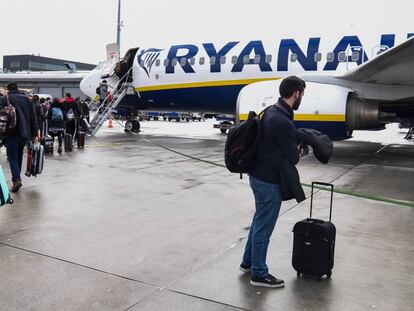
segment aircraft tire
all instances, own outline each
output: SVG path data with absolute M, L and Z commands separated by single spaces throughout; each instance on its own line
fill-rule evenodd
M 131 122 L 133 122 L 133 127 L 132 131 L 136 133 L 140 131 L 140 122 L 136 120 Z
M 127 121 L 125 124 L 125 132 L 130 132 L 134 131 L 134 122 L 132 121 Z

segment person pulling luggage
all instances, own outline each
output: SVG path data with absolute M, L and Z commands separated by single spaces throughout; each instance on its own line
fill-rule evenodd
M 60 102 L 58 98 L 54 98 L 47 116 L 49 128 L 49 135 L 53 137 L 53 138 L 58 137 L 58 148 L 57 152 L 62 154 L 62 147 L 64 134 L 66 126 L 66 115 L 64 107 Z
M 12 181 L 13 185 L 10 192 L 18 192 L 22 185 L 21 173 L 24 147 L 32 140 L 37 143 L 38 128 L 35 110 L 33 104 L 29 99 L 29 98 L 21 94 L 16 83 L 12 82 L 7 85 L 8 95 L 1 98 L 0 107 L 2 109 L 9 104 L 14 107 L 15 111 L 16 124 L 14 128 L 7 132 L 3 138 L 3 143 L 7 150 L 7 155 L 12 175 Z
M 66 115 L 66 134 L 70 134 L 72 137 L 72 141 L 75 136 L 77 131 L 77 127 L 79 123 L 80 118 L 82 117 L 82 113 L 79 109 L 79 107 L 77 103 L 74 98 L 72 98 L 70 93 L 66 93 L 63 101 Z
M 270 274 L 266 261 L 268 245 L 276 223 L 283 198 L 281 173 L 285 165 L 289 166 L 289 171 L 295 170 L 295 165 L 299 162 L 300 152 L 296 130 L 292 121 L 294 113 L 300 106 L 306 85 L 304 81 L 294 76 L 284 78 L 279 87 L 280 98 L 277 103 L 266 110 L 261 121 L 261 129 L 259 143 L 255 157 L 249 171 L 250 186 L 254 195 L 256 209 L 250 229 L 240 269 L 244 272 L 251 271 L 250 285 L 274 288 L 284 287 L 284 281 Z M 298 178 L 290 182 L 289 188 L 293 190 L 297 200 L 302 201 L 305 197 Z

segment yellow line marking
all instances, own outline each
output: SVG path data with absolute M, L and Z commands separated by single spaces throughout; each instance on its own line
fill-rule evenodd
M 297 121 L 310 121 L 329 122 L 345 122 L 346 120 L 346 116 L 342 114 L 295 114 L 294 116 L 294 120 Z M 247 120 L 248 114 L 240 114 L 240 120 L 243 121 Z
M 209 81 L 189 83 L 174 84 L 170 84 L 153 86 L 141 87 L 137 87 L 136 90 L 140 92 L 151 91 L 163 90 L 174 89 L 193 88 L 202 87 L 223 86 L 240 85 L 245 85 L 257 82 L 276 80 L 280 79 L 278 76 L 273 78 L 248 79 L 240 80 L 235 80 L 213 81 Z

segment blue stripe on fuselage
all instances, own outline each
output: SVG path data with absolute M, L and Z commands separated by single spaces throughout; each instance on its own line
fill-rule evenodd
M 134 95 L 127 96 L 121 101 L 120 107 L 134 105 L 135 109 L 140 110 L 147 109 L 157 111 L 171 111 L 194 112 L 216 113 L 223 114 L 235 114 L 237 98 L 241 90 L 245 85 L 229 85 L 225 86 L 203 87 L 183 88 L 177 89 L 159 90 L 140 92 L 140 97 L 139 101 Z

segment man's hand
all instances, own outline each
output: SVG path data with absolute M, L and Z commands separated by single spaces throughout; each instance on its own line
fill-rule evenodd
M 299 145 L 300 153 L 300 157 L 301 157 L 305 156 L 309 154 L 309 146 L 306 144 L 302 143 Z

